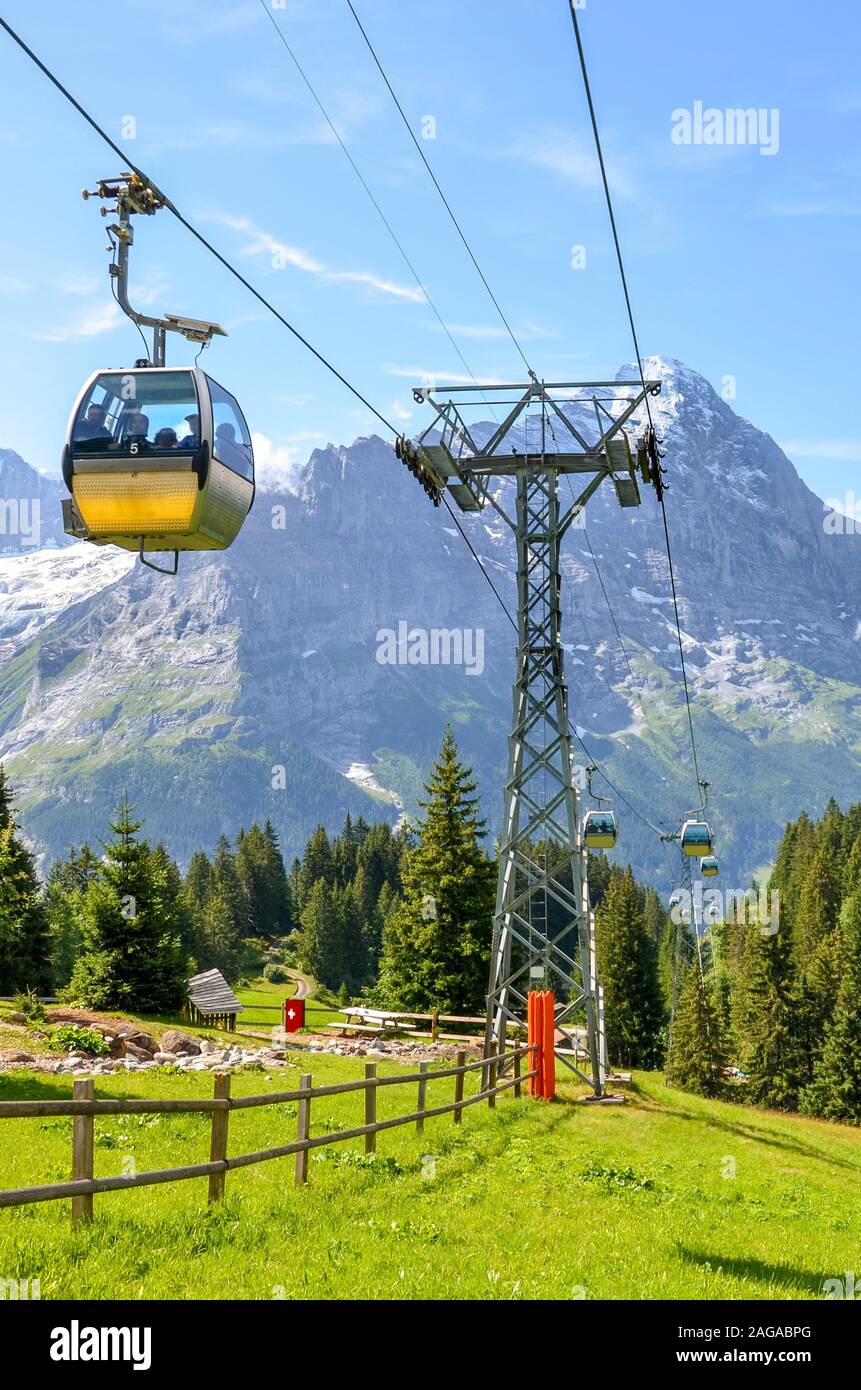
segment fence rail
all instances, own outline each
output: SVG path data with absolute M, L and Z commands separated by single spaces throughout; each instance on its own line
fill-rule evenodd
M 492 1048 L 489 1056 L 467 1063 L 465 1051 L 457 1053 L 457 1065 L 432 1072 L 424 1062 L 417 1073 L 378 1077 L 375 1063 L 366 1063 L 364 1078 L 314 1087 L 311 1076 L 303 1074 L 299 1088 L 262 1095 L 231 1097 L 229 1073 L 215 1073 L 213 1099 L 175 1100 L 96 1100 L 92 1078 L 75 1080 L 72 1100 L 0 1101 L 0 1120 L 44 1116 L 72 1117 L 72 1180 L 0 1192 L 0 1208 L 71 1198 L 73 1225 L 92 1221 L 94 1195 L 208 1176 L 210 1203 L 221 1199 L 228 1171 L 295 1155 L 295 1182 L 307 1183 L 309 1151 L 364 1137 L 366 1154 L 375 1152 L 377 1133 L 412 1123 L 421 1134 L 426 1120 L 450 1113 L 459 1125 L 464 1110 L 484 1100 L 493 1109 L 498 1094 L 513 1088 L 516 1098 L 522 1094 L 522 1083 L 537 1075 L 534 1069 L 522 1071 L 524 1057 L 532 1068 L 536 1048 L 518 1044 L 502 1058 Z M 93 1176 L 95 1119 L 100 1115 L 168 1114 L 211 1114 L 210 1162 L 100 1178 Z M 229 1119 L 231 1112 L 298 1101 L 297 1138 L 290 1143 L 228 1157 Z M 365 1124 L 330 1133 L 311 1136 L 312 1104 L 317 1099 L 363 1091 Z M 377 1120 L 376 1097 L 381 1088 L 416 1084 L 418 1107 L 405 1115 Z M 427 1107 L 428 1084 L 451 1077 L 455 1078 L 455 1101 Z M 464 1097 L 465 1074 L 486 1067 L 488 1082 L 475 1096 Z M 498 1080 L 497 1067 L 511 1065 L 512 1076 Z

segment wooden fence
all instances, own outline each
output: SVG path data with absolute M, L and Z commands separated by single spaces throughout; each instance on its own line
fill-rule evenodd
M 366 1154 L 375 1153 L 378 1132 L 413 1123 L 420 1134 L 427 1119 L 452 1113 L 455 1125 L 461 1123 L 463 1110 L 483 1100 L 494 1109 L 497 1095 L 510 1088 L 520 1098 L 523 1082 L 533 1077 L 534 1049 L 517 1044 L 501 1058 L 492 1047 L 490 1055 L 469 1063 L 464 1052 L 458 1052 L 456 1066 L 430 1072 L 428 1062 L 421 1062 L 418 1073 L 379 1077 L 375 1063 L 366 1063 L 364 1079 L 314 1087 L 310 1074 L 301 1075 L 299 1089 L 249 1096 L 231 1096 L 231 1076 L 215 1072 L 213 1099 L 168 1100 L 132 1099 L 96 1100 L 93 1078 L 75 1079 L 72 1100 L 0 1101 L 0 1120 L 29 1117 L 72 1116 L 72 1180 L 0 1192 L 0 1208 L 71 1198 L 72 1224 L 87 1223 L 93 1219 L 93 1198 L 96 1194 L 205 1177 L 209 1179 L 209 1202 L 217 1201 L 223 1194 L 228 1171 L 288 1156 L 295 1155 L 295 1183 L 302 1184 L 308 1181 L 308 1155 L 311 1150 L 363 1137 Z M 211 1114 L 210 1162 L 101 1178 L 94 1177 L 95 1120 L 101 1115 Z M 293 1142 L 250 1153 L 228 1156 L 229 1122 L 231 1112 L 298 1101 L 297 1137 Z M 354 1092 L 364 1093 L 364 1123 L 353 1128 L 312 1136 L 312 1106 L 317 1099 Z M 409 1114 L 377 1120 L 377 1093 L 381 1087 L 417 1085 L 417 1106 Z M 455 1077 L 455 1101 L 427 1107 L 427 1084 Z M 486 1082 L 474 1096 L 464 1097 L 465 1074 L 486 1067 Z M 500 1081 L 500 1074 L 510 1070 L 511 1076 Z M 531 1070 L 521 1069 L 525 1057 Z

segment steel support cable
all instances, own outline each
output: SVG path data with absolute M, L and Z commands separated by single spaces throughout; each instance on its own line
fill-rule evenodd
M 628 670 L 637 692 L 645 723 L 649 725 L 645 709 L 615 617 L 588 535 L 584 527 L 584 533 L 598 578 Z M 600 765 L 595 763 L 597 770 L 614 793 L 643 823 L 660 836 L 664 833 L 639 813 L 631 805 L 612 783 Z M 579 735 L 568 722 L 569 726 L 589 758 L 590 762 L 594 760 Z M 578 607 L 577 612 L 593 652 L 594 644 L 589 636 L 582 614 Z M 572 503 L 576 504 L 576 497 L 570 475 L 566 475 Z M 554 443 L 558 451 L 558 443 L 552 421 L 548 418 L 548 423 Z M 605 684 L 611 689 L 609 682 L 604 676 Z
M 331 131 L 420 290 L 464 368 L 476 387 L 481 390 L 480 385 L 427 289 L 413 263 L 349 150 L 306 72 L 288 41 L 267 0 L 260 0 L 261 6 Z M 482 391 L 482 397 L 496 420 L 493 408 Z
M 615 250 L 641 385 L 645 395 L 646 410 L 650 426 L 654 429 L 650 402 L 646 388 L 639 343 L 606 169 L 602 145 L 580 31 L 575 0 L 569 0 L 569 8 L 573 26 L 583 82 Z M 688 722 L 697 787 L 698 806 L 702 796 L 696 743 L 693 726 L 691 702 L 687 673 L 665 501 L 662 495 L 660 501 L 667 552 Z
M 495 295 L 445 194 L 417 138 L 377 54 L 351 0 L 345 0 L 350 10 L 373 60 L 381 75 L 413 144 L 417 151 L 480 278 L 498 314 L 530 376 L 534 374 L 519 342 Z
M 304 336 L 208 240 L 180 211 L 144 171 L 129 160 L 127 152 L 121 149 L 95 119 L 1 15 L 0 25 L 33 63 L 128 168 L 158 194 L 169 211 L 262 305 L 278 319 L 302 345 L 395 435 L 399 432 Z M 517 626 L 446 498 L 442 497 L 446 508 L 515 630 Z M 662 833 L 642 816 L 612 784 L 606 774 L 599 768 L 604 779 L 623 803 L 642 821 L 658 834 Z M 591 754 L 572 726 L 572 730 L 591 761 Z
M 157 193 L 168 210 L 262 305 L 280 321 L 283 326 L 395 436 L 400 433 L 335 366 L 202 234 L 179 210 L 176 206 L 141 169 L 129 160 L 128 153 L 119 147 L 116 143 L 1 15 L 0 25 L 31 60 L 119 158 L 123 167 L 127 167 Z

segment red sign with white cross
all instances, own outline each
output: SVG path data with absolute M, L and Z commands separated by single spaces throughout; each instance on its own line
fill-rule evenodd
M 283 1026 L 286 1032 L 292 1033 L 304 1026 L 305 1018 L 305 1000 L 288 999 L 283 1002 Z

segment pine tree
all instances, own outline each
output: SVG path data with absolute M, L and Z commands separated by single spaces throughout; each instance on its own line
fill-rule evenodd
M 10 994 L 26 988 L 45 993 L 50 985 L 50 948 L 48 920 L 32 854 L 19 835 L 13 812 L 13 798 L 0 765 L 0 993 Z
M 734 1027 L 742 1072 L 747 1073 L 749 1098 L 758 1104 L 789 1110 L 795 1110 L 802 1071 L 802 1056 L 799 1041 L 799 1002 L 797 982 L 793 972 L 793 958 L 788 934 L 782 930 L 771 936 L 764 936 L 761 930 L 752 928 L 747 931 L 740 979 L 734 1010 Z
M 183 880 L 176 863 L 169 854 L 164 844 L 160 841 L 152 851 L 153 868 L 161 885 L 162 901 L 162 926 L 166 934 L 179 937 L 185 960 L 195 956 L 199 943 L 196 920 L 185 893 Z
M 342 923 L 336 911 L 332 887 L 321 877 L 311 888 L 306 905 L 302 913 L 298 944 L 298 956 L 303 968 L 320 983 L 336 991 L 345 978 Z
M 49 926 L 52 988 L 56 992 L 66 988 L 71 978 L 75 964 L 83 949 L 82 921 L 84 899 L 90 883 L 97 877 L 99 860 L 85 841 L 78 851 L 71 847 L 66 860 L 56 860 L 50 868 L 45 894 L 45 903 Z
M 351 882 L 355 875 L 357 862 L 357 847 L 351 815 L 347 812 L 343 830 L 341 836 L 337 837 L 332 847 L 335 882 L 339 887 L 344 888 Z
M 247 918 L 248 934 L 259 937 L 283 936 L 289 928 L 290 923 L 287 881 L 277 836 L 271 823 L 267 821 L 263 830 L 254 822 L 248 831 L 241 830 L 238 837 L 235 860 L 237 873 L 243 888 L 247 905 Z
M 151 852 L 148 843 L 137 838 L 141 825 L 132 819 L 132 809 L 124 798 L 111 825 L 115 838 L 104 846 L 105 858 L 87 889 L 82 910 L 83 951 L 76 963 L 67 992 L 70 998 L 93 1007 L 155 1013 L 176 1011 L 185 998 L 187 965 L 177 927 L 176 884 L 170 882 L 163 860 Z
M 450 727 L 446 729 L 439 760 L 434 764 L 426 789 L 428 799 L 419 803 L 425 815 L 418 825 L 416 846 L 405 854 L 402 864 L 403 897 L 397 909 L 389 915 L 384 935 L 380 993 L 401 1007 L 457 1013 L 483 1011 L 485 1006 L 494 897 L 495 867 L 479 843 L 485 834 L 485 823 L 479 817 L 472 771 L 461 763 Z
M 230 984 L 236 982 L 241 974 L 243 951 L 243 938 L 247 934 L 248 918 L 247 898 L 227 839 L 223 834 L 219 839 L 210 867 L 209 882 L 201 921 L 202 933 L 201 956 L 199 962 L 201 969 L 218 968 Z
M 851 896 L 861 888 L 861 833 L 859 833 L 850 846 L 845 861 L 842 889 L 844 898 Z
M 816 850 L 808 866 L 801 885 L 795 929 L 795 936 L 798 958 L 802 966 L 806 966 L 824 938 L 836 928 L 840 904 L 840 882 L 831 848 L 823 847 Z
M 687 968 L 680 990 L 672 1026 L 666 1068 L 667 1083 L 706 1097 L 719 1096 L 724 1086 L 725 1052 L 721 1024 L 714 1000 L 703 978 L 698 960 L 694 959 Z
M 335 877 L 331 846 L 326 830 L 322 825 L 318 825 L 308 841 L 301 868 L 299 893 L 300 915 L 316 882 L 322 878 L 331 889 L 335 882 Z
M 48 874 L 48 886 L 54 886 L 67 892 L 85 892 L 90 883 L 98 874 L 99 858 L 85 841 L 78 850 L 70 848 L 66 860 L 55 860 Z
M 847 900 L 842 909 L 840 926 L 841 948 L 839 963 L 840 983 L 836 1007 L 825 1036 L 822 1054 L 816 1065 L 812 1082 L 803 1090 L 800 1107 L 806 1113 L 853 1124 L 861 1124 L 861 890 Z
M 350 883 L 344 888 L 336 887 L 333 891 L 333 910 L 341 939 L 342 979 L 355 994 L 369 981 L 369 958 L 367 938 L 364 931 L 361 911 L 354 885 Z
M 263 829 L 265 844 L 265 876 L 267 887 L 268 911 L 268 919 L 271 935 L 286 936 L 295 926 L 293 916 L 290 889 L 278 835 L 271 821 L 267 819 Z
M 617 869 L 612 874 L 601 906 L 596 915 L 596 938 L 599 977 L 604 988 L 606 1037 L 609 1057 L 617 1065 L 652 1068 L 660 1065 L 664 1017 L 655 944 L 646 926 L 642 898 L 629 867 L 623 874 Z

